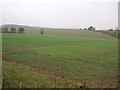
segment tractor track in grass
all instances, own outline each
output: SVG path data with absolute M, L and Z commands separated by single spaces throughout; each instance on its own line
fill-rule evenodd
M 59 75 L 51 70 L 49 69 L 44 69 L 46 70 L 35 67 L 33 67 L 28 65 L 23 62 L 21 62 L 14 60 L 6 58 L 3 57 L 2 60 L 3 61 L 11 62 L 14 63 L 18 65 L 25 66 L 30 68 L 30 70 L 32 70 L 40 74 L 47 75 L 56 80 L 63 80 L 61 81 L 67 80 L 69 84 L 70 83 L 74 83 L 74 80 L 70 79 L 65 79 L 65 75 L 60 75 L 59 73 Z M 74 87 L 80 88 L 79 87 L 81 86 L 79 86 L 78 86 L 77 82 Z M 82 86 L 84 85 L 80 83 L 79 85 L 81 85 L 82 87 L 86 87 L 84 86 Z
M 103 88 L 107 86 L 108 87 L 113 87 L 114 88 L 119 87 L 114 83 L 117 83 L 118 76 L 115 76 L 118 74 L 114 75 L 111 75 L 113 76 L 109 75 L 105 76 L 106 77 L 102 77 L 101 76 L 100 81 L 102 81 L 102 82 L 98 84 L 94 82 L 90 82 L 90 84 L 89 85 L 85 83 L 81 84 L 82 83 L 76 83 L 75 87 L 79 88 L 80 87 L 91 88 L 95 88 L 99 87 Z M 65 80 L 66 75 L 63 74 L 63 75 L 58 74 L 55 72 L 49 69 L 44 69 L 46 70 L 42 69 L 41 69 L 37 67 L 33 67 L 24 63 L 25 62 L 21 62 L 14 60 L 6 58 L 3 57 L 2 60 L 5 61 L 11 62 L 16 64 L 19 65 L 25 66 L 31 68 L 29 69 L 37 72 L 40 74 L 42 74 L 47 75 L 56 80 L 56 79 L 61 80 Z M 68 79 L 66 80 L 70 83 L 74 83 L 75 79 L 69 79 L 68 81 Z
M 33 67 L 24 63 L 25 62 L 21 62 L 14 60 L 6 58 L 2 58 L 3 61 L 6 61 L 14 63 L 20 65 L 29 67 L 30 69 L 38 72 L 42 74 L 45 74 L 50 76 L 54 78 L 59 78 L 57 77 L 62 78 L 64 78 L 63 75 L 59 75 L 51 70 L 49 69 L 47 69 L 43 70 L 45 69 L 41 69 L 37 67 Z

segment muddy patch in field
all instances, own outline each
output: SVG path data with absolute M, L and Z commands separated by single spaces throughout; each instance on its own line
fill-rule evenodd
M 2 56 L 2 60 L 11 62 L 22 65 L 25 65 L 25 63 L 14 60 L 7 58 L 3 58 Z
M 118 78 L 119 78 L 118 74 L 113 74 L 115 75 L 108 75 L 104 76 L 97 80 L 101 82 L 100 83 L 96 83 L 97 88 L 98 87 L 105 88 L 117 88 L 118 86 L 119 83 L 120 85 L 120 82 L 118 82 Z

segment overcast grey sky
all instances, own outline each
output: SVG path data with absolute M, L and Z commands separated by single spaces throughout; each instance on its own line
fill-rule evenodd
M 2 22 L 0 22 L 0 26 L 2 24 L 19 24 L 37 26 L 47 27 L 64 28 L 81 28 L 88 27 L 91 25 L 95 26 L 98 29 L 105 29 L 117 27 L 118 23 L 118 11 L 117 4 L 119 0 L 1 0 L 0 11 L 0 20 L 2 20 Z

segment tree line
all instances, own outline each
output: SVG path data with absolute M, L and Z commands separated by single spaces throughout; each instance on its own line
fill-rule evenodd
M 10 31 L 9 28 L 5 27 L 2 27 L 2 33 L 22 33 L 26 30 L 23 28 L 18 28 L 18 30 L 15 28 L 10 28 Z
M 86 30 L 95 31 L 95 27 L 91 26 L 90 27 L 82 29 L 81 27 L 79 30 Z

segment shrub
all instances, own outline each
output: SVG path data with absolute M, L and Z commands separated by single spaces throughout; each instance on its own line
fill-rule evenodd
M 85 30 L 87 30 L 87 28 L 82 29 Z
M 88 30 L 95 31 L 95 28 L 92 26 L 91 25 L 88 29 Z
M 41 35 L 44 34 L 44 30 L 42 28 L 40 31 Z
M 109 31 L 113 31 L 113 29 L 109 29 Z
M 2 27 L 2 32 L 7 33 L 9 32 L 7 27 Z
M 19 28 L 18 31 L 18 33 L 23 33 L 25 31 L 24 28 Z
M 78 29 L 81 30 L 82 30 L 82 28 Z
M 11 33 L 16 33 L 16 29 L 14 28 L 12 28 L 10 29 Z

